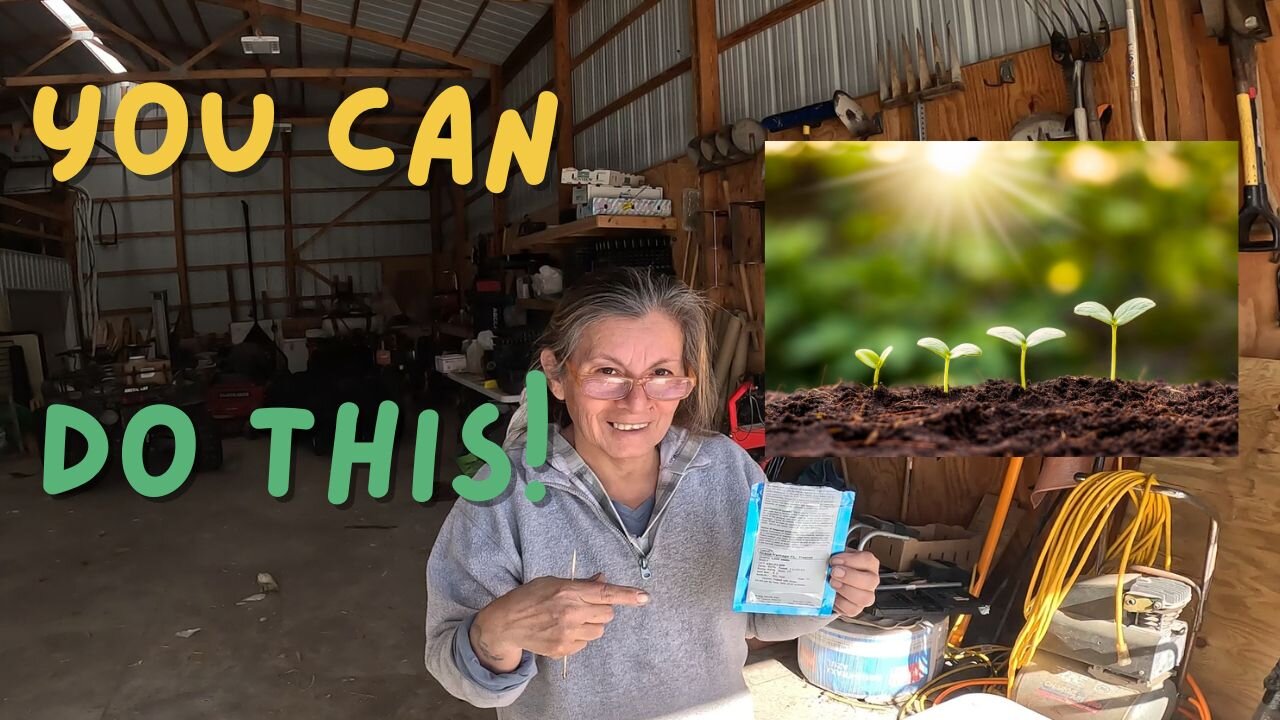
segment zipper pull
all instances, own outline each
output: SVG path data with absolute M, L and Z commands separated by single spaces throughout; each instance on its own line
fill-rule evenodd
M 641 577 L 646 580 L 652 578 L 652 573 L 646 556 L 641 555 L 639 558 L 639 564 L 641 572 Z

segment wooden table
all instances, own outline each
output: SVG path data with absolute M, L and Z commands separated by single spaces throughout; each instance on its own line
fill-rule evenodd
M 452 373 L 443 373 L 445 377 L 460 385 L 479 393 L 495 403 L 513 405 L 519 405 L 521 398 L 519 394 L 511 395 L 500 392 L 502 391 L 484 387 L 483 378 L 471 373 L 456 372 Z

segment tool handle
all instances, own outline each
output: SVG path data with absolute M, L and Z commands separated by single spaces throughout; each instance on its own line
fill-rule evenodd
M 1260 186 L 1260 168 L 1259 155 L 1261 151 L 1260 141 L 1255 123 L 1256 114 L 1255 97 L 1256 90 L 1238 93 L 1236 97 L 1240 128 L 1240 144 L 1242 155 L 1245 188 Z
M 1073 121 L 1077 140 L 1084 141 L 1089 140 L 1087 112 L 1084 107 L 1076 107 L 1073 112 Z
M 1238 250 L 1242 252 L 1280 252 L 1280 218 L 1270 207 L 1265 194 L 1265 185 L 1247 185 L 1244 189 L 1244 198 L 1238 218 Z M 1264 223 L 1270 231 L 1270 241 L 1255 240 L 1252 236 L 1253 227 L 1260 222 Z

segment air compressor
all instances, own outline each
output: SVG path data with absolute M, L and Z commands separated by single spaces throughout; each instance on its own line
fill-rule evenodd
M 1133 564 L 1120 573 L 1098 574 L 1072 584 L 1053 614 L 1030 662 L 1016 671 L 1011 700 L 1052 720 L 1169 720 L 1190 692 L 1187 672 L 1204 611 L 1204 605 L 1216 562 L 1218 525 L 1214 511 L 1186 491 L 1172 486 L 1152 484 L 1145 491 L 1192 505 L 1208 518 L 1207 545 L 1199 581 L 1166 570 Z M 1099 572 L 1104 560 L 1100 554 L 1092 570 Z

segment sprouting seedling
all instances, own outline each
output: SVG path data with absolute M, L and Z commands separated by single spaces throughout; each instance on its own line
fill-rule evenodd
M 1021 349 L 1020 370 L 1020 379 L 1023 390 L 1027 387 L 1026 372 L 1027 349 L 1047 341 L 1064 337 L 1065 333 L 1057 328 L 1041 328 L 1034 331 L 1028 336 L 1024 336 L 1020 331 L 1008 326 L 999 326 L 988 329 L 987 334 L 1013 344 Z
M 978 346 L 970 343 L 963 343 L 953 348 L 949 348 L 945 343 L 938 339 L 929 337 L 918 340 L 917 345 L 934 353 L 944 359 L 944 371 L 943 388 L 944 392 L 949 392 L 949 367 L 951 359 L 966 356 L 979 356 L 983 353 Z
M 1105 306 L 1097 302 L 1089 301 L 1078 304 L 1074 309 L 1075 314 L 1090 317 L 1110 325 L 1112 334 L 1110 379 L 1114 381 L 1116 377 L 1116 358 L 1117 330 L 1119 326 L 1126 324 L 1155 306 L 1155 302 L 1149 299 L 1140 297 L 1128 300 L 1119 306 L 1113 315 Z
M 855 351 L 855 355 L 859 361 L 866 365 L 874 370 L 872 390 L 878 388 L 880 371 L 893 349 L 893 346 L 888 346 L 879 354 L 869 349 L 859 349 Z

